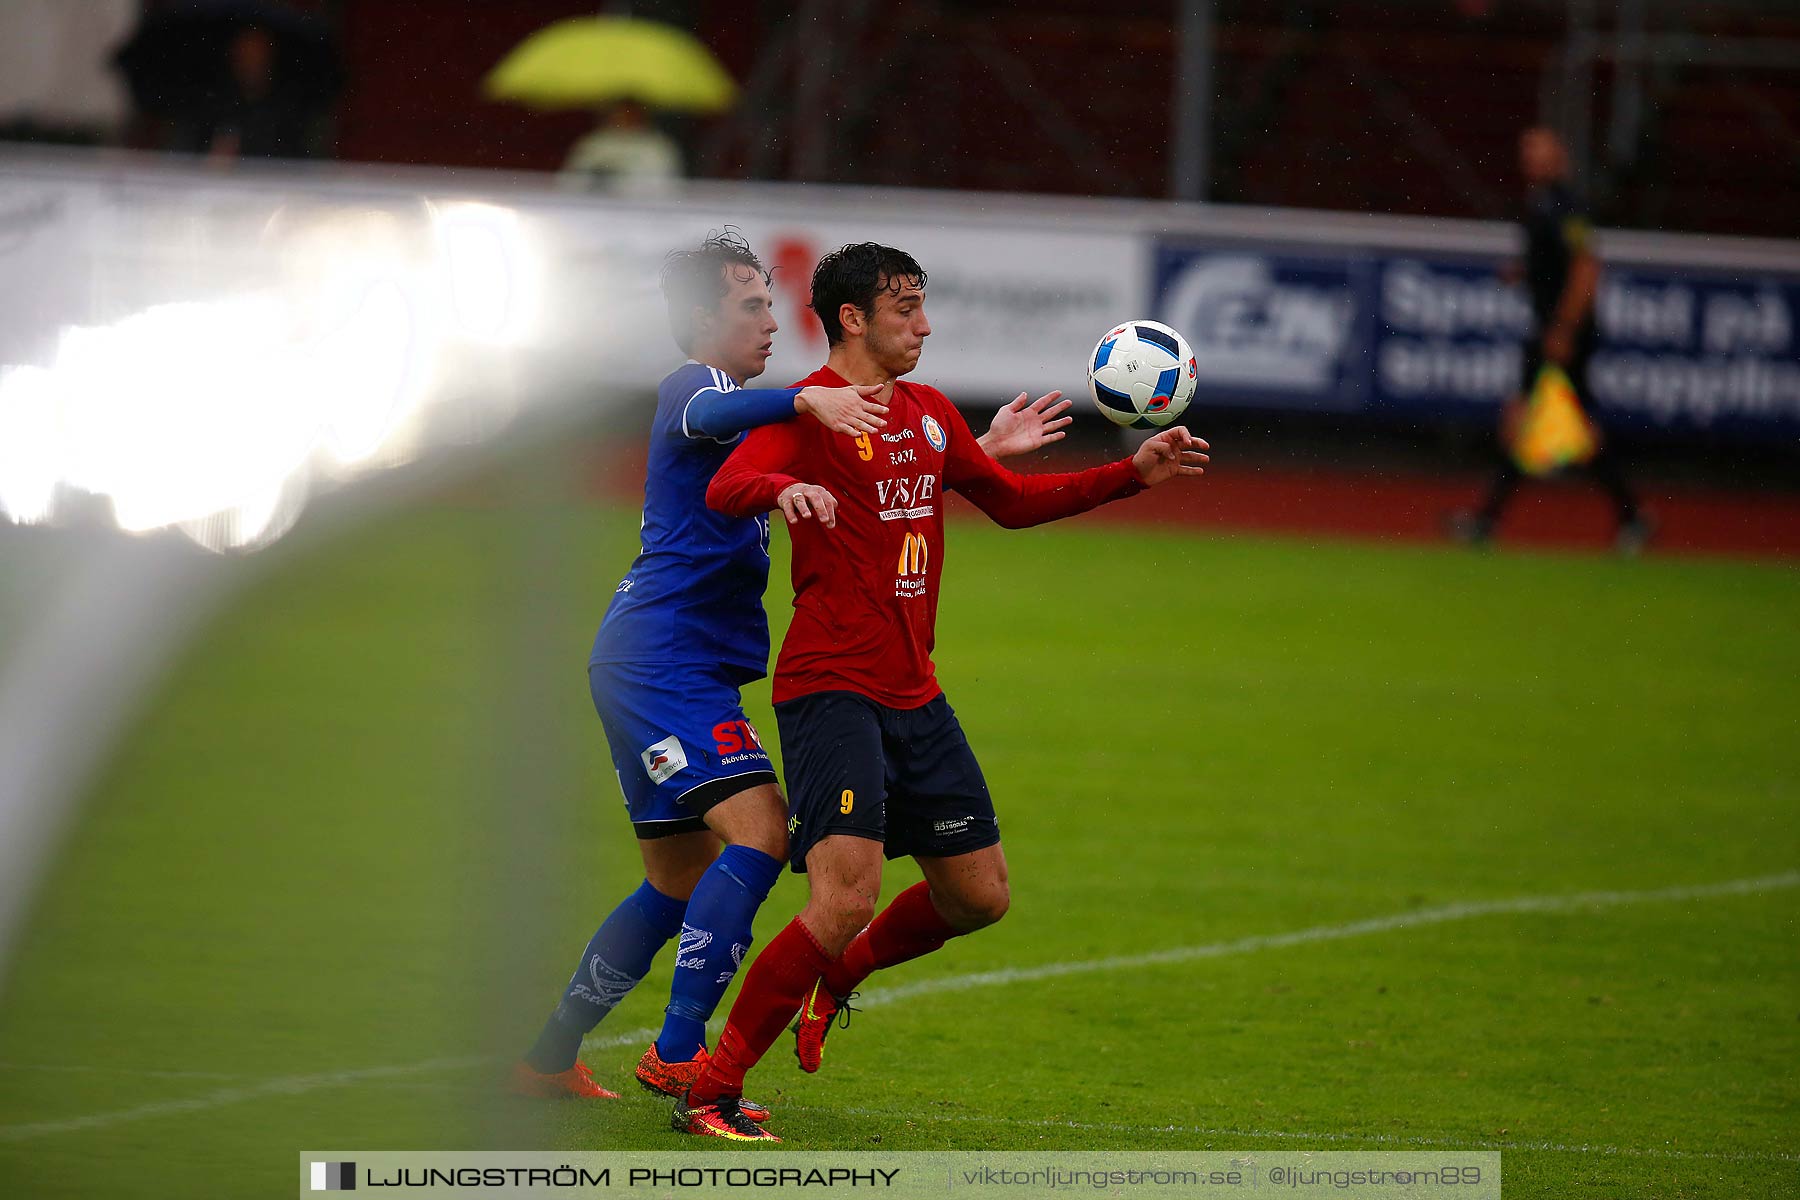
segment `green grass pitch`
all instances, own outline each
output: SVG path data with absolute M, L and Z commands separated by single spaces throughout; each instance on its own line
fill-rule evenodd
M 1800 1195 L 1800 698 L 1800 578 L 1791 567 L 1507 554 L 1201 536 L 1080 522 L 1013 534 L 973 521 L 951 526 L 937 663 L 997 795 L 1015 901 L 1002 924 L 870 983 L 878 1002 L 833 1038 L 823 1074 L 802 1076 L 783 1041 L 751 1079 L 791 1146 L 805 1148 L 1501 1148 L 1508 1197 L 1771 1197 Z M 111 766 L 36 915 L 0 1007 L 0 1192 L 10 1196 L 286 1194 L 306 1148 L 687 1148 L 628 1074 L 667 997 L 668 958 L 591 1039 L 585 1057 L 623 1102 L 545 1105 L 496 1097 L 495 1081 L 541 1021 L 596 922 L 638 874 L 582 670 L 593 625 L 631 552 L 636 514 L 542 503 L 525 494 L 500 505 L 438 501 L 278 558 L 194 649 Z M 756 926 L 763 941 L 800 906 L 801 881 L 781 882 Z M 770 732 L 765 683 L 749 690 L 752 718 Z M 1666 891 L 1777 877 L 1734 893 Z M 786 569 L 778 563 L 772 608 L 783 623 Z M 890 867 L 889 893 L 917 878 L 904 861 Z

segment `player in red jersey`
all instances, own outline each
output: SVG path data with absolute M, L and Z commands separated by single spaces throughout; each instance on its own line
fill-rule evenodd
M 865 242 L 827 255 L 814 274 L 812 303 L 832 344 L 828 361 L 806 384 L 881 384 L 888 425 L 874 434 L 841 437 L 805 422 L 755 429 L 716 473 L 707 493 L 709 506 L 740 517 L 780 508 L 790 523 L 795 615 L 778 657 L 773 690 L 790 794 L 790 865 L 810 878 L 809 903 L 757 956 L 708 1065 L 672 1115 L 676 1130 L 717 1135 L 721 1122 L 745 1137 L 774 1137 L 753 1123 L 733 1121 L 746 1074 L 799 1011 L 797 1052 L 805 1069 L 817 1070 L 825 1029 L 856 986 L 874 970 L 910 960 L 1000 919 L 1009 905 L 1006 865 L 988 786 L 936 679 L 931 657 L 944 548 L 943 489 L 961 492 L 998 523 L 1013 529 L 1067 517 L 1175 478 L 1203 474 L 1207 446 L 1182 427 L 1161 431 L 1127 459 L 1077 473 L 1019 475 L 989 460 L 955 406 L 936 389 L 902 380 L 916 365 L 930 329 L 924 310 L 926 273 L 903 251 Z M 925 878 L 876 915 L 884 856 L 914 856 Z

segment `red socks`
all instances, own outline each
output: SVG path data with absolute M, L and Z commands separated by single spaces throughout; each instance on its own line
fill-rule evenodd
M 889 967 L 934 951 L 961 933 L 947 923 L 933 905 L 927 883 L 921 882 L 901 893 L 850 943 L 841 959 L 830 961 L 812 934 L 796 917 L 761 951 L 750 967 L 710 1061 L 690 1091 L 690 1103 L 709 1104 L 725 1095 L 741 1095 L 745 1073 L 759 1061 L 793 1019 L 814 982 L 822 977 L 834 995 L 845 996 L 877 969 Z
M 726 1095 L 741 1095 L 745 1072 L 757 1063 L 792 1020 L 815 981 L 824 973 L 829 960 L 810 931 L 796 917 L 758 954 L 747 973 L 710 1062 L 690 1091 L 691 1103 L 709 1104 Z
M 928 883 L 921 881 L 895 897 L 870 925 L 854 938 L 841 958 L 828 964 L 823 973 L 826 986 L 836 997 L 846 996 L 875 971 L 905 962 L 936 950 L 961 933 L 946 922 L 931 901 Z

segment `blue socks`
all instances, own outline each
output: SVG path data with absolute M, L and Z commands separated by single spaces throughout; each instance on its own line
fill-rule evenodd
M 524 1059 L 535 1071 L 557 1074 L 574 1066 L 582 1040 L 647 973 L 653 959 L 667 941 L 680 932 L 672 994 L 656 1049 L 665 1062 L 689 1061 L 706 1045 L 705 1027 L 752 942 L 752 918 L 780 875 L 782 862 L 756 849 L 729 845 L 710 866 L 685 904 L 644 882 L 613 911 L 591 939 L 564 995 Z
M 666 1062 L 690 1061 L 706 1044 L 706 1025 L 751 944 L 753 917 L 780 875 L 782 862 L 758 850 L 740 845 L 728 846 L 703 875 L 687 905 L 685 923 L 681 925 L 675 974 L 664 1026 L 656 1042 L 657 1054 Z
M 679 931 L 683 931 L 683 913 L 689 906 L 656 890 L 646 881 L 610 914 L 589 943 L 563 997 L 524 1060 L 534 1069 L 552 1075 L 572 1068 L 582 1040 L 646 974 L 656 953 Z M 718 869 L 717 862 L 703 878 L 701 887 Z M 749 925 L 745 917 L 746 943 Z

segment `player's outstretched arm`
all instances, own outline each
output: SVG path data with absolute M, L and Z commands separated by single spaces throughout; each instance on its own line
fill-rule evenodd
M 854 385 L 833 388 L 810 385 L 800 390 L 793 403 L 794 412 L 810 415 L 828 430 L 852 436 L 875 432 L 886 426 L 885 416 L 889 407 L 878 400 L 882 385 Z
M 985 454 L 960 413 L 946 400 L 934 411 L 949 437 L 943 476 L 945 485 L 960 492 L 1000 526 L 1022 528 L 1072 516 L 1139 491 L 1146 486 L 1128 458 L 1083 471 L 1060 473 L 1016 473 Z
M 1139 478 L 1147 488 L 1176 478 L 1202 475 L 1208 460 L 1208 443 L 1194 436 L 1184 427 L 1173 427 L 1162 431 L 1143 442 L 1131 460 Z
M 1023 392 L 996 413 L 988 431 L 977 442 L 988 456 L 997 460 L 1030 453 L 1065 437 L 1073 418 L 1066 415 L 1072 404 L 1072 400 L 1062 399 L 1061 391 L 1053 391 L 1033 401 Z
M 687 436 L 728 440 L 742 432 L 793 419 L 796 414 L 810 415 L 826 428 L 853 436 L 874 432 L 884 426 L 887 406 L 874 399 L 881 389 L 877 386 L 849 386 L 838 388 L 811 386 L 800 388 L 778 389 L 703 388 L 695 393 L 684 409 L 682 429 Z
M 781 508 L 791 521 L 798 515 L 797 509 L 783 503 L 783 494 L 805 482 L 792 474 L 800 461 L 800 435 L 795 422 L 765 426 L 752 431 L 717 470 L 708 486 L 706 498 L 709 507 L 731 516 L 749 517 Z
M 680 429 L 687 438 L 708 438 L 727 441 L 741 433 L 781 421 L 792 421 L 797 410 L 799 389 L 759 389 L 727 388 L 721 385 L 701 388 L 690 397 L 682 411 Z

